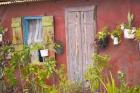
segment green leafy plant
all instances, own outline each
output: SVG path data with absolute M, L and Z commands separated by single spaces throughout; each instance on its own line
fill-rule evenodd
M 98 32 L 96 37 L 97 39 L 97 45 L 101 48 L 105 48 L 108 44 L 108 38 L 110 33 L 109 32 L 108 27 L 105 27 L 101 30 L 103 31 Z
M 56 61 L 53 59 L 55 58 L 47 58 L 47 59 L 44 64 L 37 65 L 35 64 L 30 64 L 23 69 L 23 73 L 22 71 L 24 77 L 22 78 L 26 81 L 25 84 L 26 82 L 25 87 L 26 89 L 30 89 L 30 86 L 35 93 L 41 92 L 39 93 L 45 93 L 43 92 L 48 90 L 48 86 L 46 84 L 46 79 L 50 79 L 49 78 L 53 73 L 55 69 L 56 63 L 55 65 Z
M 126 77 L 125 73 L 124 73 L 120 71 L 118 71 L 118 78 L 120 81 L 119 93 L 140 93 L 140 86 L 134 86 L 132 87 L 128 86 L 126 81 L 125 78 Z
M 112 36 L 117 37 L 120 39 L 122 34 L 121 29 L 118 27 L 116 27 L 111 33 Z
M 13 77 L 12 69 L 13 71 L 12 67 L 11 69 L 9 68 L 5 68 L 7 61 L 5 60 L 9 60 L 10 56 L 11 52 L 12 54 L 13 48 L 11 45 L 12 44 L 5 43 L 1 45 L 0 48 L 0 93 L 2 90 L 2 93 L 5 93 L 7 89 L 8 91 L 8 89 L 11 90 L 12 89 L 12 91 L 14 87 L 12 87 L 16 85 L 16 82 L 15 77 Z M 6 73 L 8 75 L 9 76 L 5 77 Z M 10 89 L 8 88 L 12 88 Z
M 103 40 L 107 37 L 108 37 L 110 33 L 109 32 L 108 27 L 104 27 L 101 31 L 97 33 L 97 39 L 99 40 Z
M 129 11 L 128 14 L 128 27 L 131 28 L 134 17 L 133 14 L 132 15 Z
M 21 79 L 22 75 L 21 74 L 21 70 L 25 65 L 28 60 L 29 62 L 29 51 L 26 51 L 29 49 L 25 48 L 24 49 L 23 51 L 17 51 L 19 52 L 13 51 L 12 53 L 10 61 L 7 66 L 4 67 L 4 81 L 7 88 L 12 88 L 13 89 L 14 88 L 15 89 L 17 85 L 17 83 L 20 83 L 18 82 L 17 82 L 16 71 L 19 71 L 19 77 L 21 77 L 17 80 L 22 84 L 22 80 Z M 2 49 L 3 51 L 7 52 L 10 50 L 8 49 L 10 48 L 6 47 Z
M 57 54 L 63 54 L 63 47 L 62 43 L 58 42 L 56 43 L 55 44 L 54 48 Z
M 124 28 L 129 29 L 133 28 L 132 27 L 132 23 L 134 19 L 134 15 L 132 14 L 130 13 L 132 12 L 128 12 L 128 16 L 127 17 L 128 23 L 126 24 L 124 24 Z
M 128 87 L 125 81 L 125 74 L 120 71 L 118 71 L 118 79 L 120 80 L 120 84 L 119 93 L 123 93 L 127 91 L 125 90 L 128 90 Z
M 104 68 L 107 64 L 109 60 L 109 56 L 105 55 L 106 56 L 97 55 L 99 54 L 94 54 L 93 59 L 93 63 L 90 65 L 89 66 L 86 72 L 85 73 L 84 78 L 85 76 L 85 80 L 88 80 L 90 83 L 90 87 L 92 92 L 96 92 L 98 89 L 100 85 L 100 79 L 102 79 L 102 72 Z
M 35 44 L 31 44 L 30 47 L 29 45 L 31 52 L 34 51 L 38 50 L 39 49 L 44 49 L 46 47 L 40 43 L 33 43 Z
M 3 34 L 5 30 L 4 31 L 4 27 L 0 25 L 0 33 Z
M 135 40 L 139 42 L 140 40 L 140 28 L 138 28 L 135 33 Z
M 118 93 L 119 90 L 116 84 L 111 72 L 110 73 L 110 77 L 107 78 L 107 81 L 103 81 L 101 78 L 100 80 L 105 89 L 106 89 L 107 93 Z
M 134 87 L 129 87 L 129 90 L 128 88 L 127 93 L 140 93 L 140 86 L 136 86 Z M 126 92 L 125 91 L 125 93 L 126 93 Z
M 116 27 L 111 33 L 111 37 L 112 39 L 117 38 L 118 38 L 119 44 L 121 41 L 121 37 L 122 33 L 120 27 Z
M 82 89 L 82 86 L 81 82 L 77 81 L 72 81 L 68 80 L 68 78 L 66 74 L 64 65 L 61 65 L 57 70 L 56 68 L 56 72 L 55 70 L 57 77 L 58 75 L 58 80 L 59 82 L 57 86 L 56 84 L 56 86 L 58 93 L 81 93 Z

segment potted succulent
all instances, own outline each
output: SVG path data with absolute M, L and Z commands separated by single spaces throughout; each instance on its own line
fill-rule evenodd
M 132 27 L 132 23 L 134 19 L 133 13 L 132 15 L 129 11 L 128 16 L 128 23 L 126 24 L 121 24 L 121 29 L 123 30 L 124 34 L 124 38 L 129 39 L 134 39 L 135 35 L 136 28 L 134 27 Z
M 56 42 L 54 47 L 57 55 L 58 53 L 59 55 L 63 54 L 63 49 L 64 51 L 63 46 L 61 42 Z
M 109 39 L 108 40 L 109 34 L 109 32 L 108 27 L 105 27 L 101 30 L 103 31 L 98 32 L 96 37 L 97 39 L 97 44 L 99 48 L 103 48 L 107 47 Z
M 138 28 L 135 33 L 135 40 L 138 41 L 138 47 L 140 51 L 140 28 Z
M 118 45 L 120 43 L 121 39 L 121 34 L 122 36 L 121 29 L 118 27 L 116 27 L 111 33 L 111 37 L 113 41 L 114 46 L 115 45 Z

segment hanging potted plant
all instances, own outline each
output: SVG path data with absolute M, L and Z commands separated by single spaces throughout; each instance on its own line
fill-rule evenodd
M 97 40 L 97 44 L 99 48 L 106 48 L 108 44 L 109 39 L 108 38 L 109 36 L 109 32 L 107 27 L 105 27 L 102 29 L 103 30 L 97 33 L 97 38 L 96 36 Z
M 134 19 L 133 13 L 132 15 L 129 11 L 128 16 L 128 23 L 126 24 L 122 24 L 121 27 L 122 31 L 123 29 L 124 34 L 124 38 L 129 39 L 134 39 L 135 35 L 136 28 L 134 27 L 132 27 L 132 23 Z
M 111 35 L 111 39 L 112 37 L 113 43 L 114 45 L 118 45 L 120 43 L 121 39 L 121 34 L 122 36 L 121 29 L 118 27 L 117 27 L 112 31 Z
M 63 49 L 64 51 L 62 43 L 58 42 L 57 43 L 56 42 L 54 47 L 57 55 L 58 53 L 59 55 L 63 54 Z
M 0 27 L 0 41 L 1 43 L 3 39 L 4 29 L 1 25 Z
M 139 27 L 136 31 L 135 35 L 135 39 L 138 43 L 138 47 L 140 51 L 140 29 Z

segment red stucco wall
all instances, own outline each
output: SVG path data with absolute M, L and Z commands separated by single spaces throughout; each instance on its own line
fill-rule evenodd
M 99 30 L 104 26 L 109 26 L 110 28 L 111 29 L 115 27 L 116 25 L 127 21 L 127 14 L 130 9 L 135 16 L 134 25 L 138 27 L 139 25 L 140 27 L 140 5 L 139 7 L 140 1 L 138 0 L 89 0 L 65 0 L 63 1 L 59 0 L 61 1 L 51 2 L 29 3 L 25 4 L 19 4 L 10 6 L 10 5 L 0 7 L 0 14 L 1 22 L 4 26 L 9 28 L 9 30 L 7 33 L 7 39 L 11 40 L 12 38 L 12 34 L 10 26 L 11 24 L 11 19 L 12 17 L 23 16 L 33 16 L 46 15 L 50 15 L 54 16 L 55 20 L 55 40 L 58 40 L 63 42 L 65 51 L 63 55 L 59 56 L 56 56 L 58 63 L 62 63 L 66 64 L 66 45 L 65 28 L 64 11 L 66 7 L 81 6 L 93 5 L 97 5 L 97 31 L 101 31 Z M 110 63 L 111 63 L 113 68 L 112 68 L 115 73 L 119 70 L 121 70 L 127 73 L 127 80 L 129 84 L 136 84 L 140 83 L 140 78 L 139 80 L 140 74 L 140 67 L 139 69 L 140 63 L 140 51 L 138 51 L 137 44 L 135 41 L 131 40 L 127 40 L 123 38 L 122 39 L 122 43 L 118 46 L 113 46 L 112 43 L 111 39 L 109 45 L 106 49 L 98 51 L 102 54 L 107 54 L 111 56 L 111 58 Z
M 124 72 L 127 73 L 126 78 L 128 82 L 130 85 L 135 84 L 139 84 L 140 82 L 139 77 L 140 79 L 140 67 L 139 69 L 140 63 L 140 52 L 138 49 L 137 43 L 133 40 L 127 40 L 122 37 L 122 40 L 120 45 L 118 46 L 113 46 L 112 41 L 113 40 L 110 40 L 109 47 L 107 47 L 107 49 L 102 50 L 98 51 L 101 53 L 110 55 L 111 57 L 110 63 L 112 64 L 112 68 L 116 73 L 119 69 L 120 70 Z M 140 17 L 139 19 L 140 11 L 140 5 L 139 7 L 140 1 L 138 0 L 111 0 L 107 2 L 105 0 L 100 2 L 97 11 L 97 19 L 98 31 L 104 26 L 109 26 L 110 28 L 111 29 L 115 27 L 115 26 L 124 22 L 127 22 L 127 15 L 128 11 L 131 11 L 134 15 L 135 17 L 133 25 L 138 27 L 139 25 L 140 27 Z

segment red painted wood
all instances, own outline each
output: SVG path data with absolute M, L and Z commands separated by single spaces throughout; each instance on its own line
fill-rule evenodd
M 58 64 L 62 63 L 66 64 L 66 53 L 65 48 L 66 44 L 65 29 L 64 10 L 67 7 L 92 5 L 92 4 L 97 5 L 97 28 L 98 32 L 103 26 L 110 26 L 111 29 L 115 27 L 116 25 L 127 21 L 127 14 L 129 10 L 131 10 L 135 16 L 134 25 L 138 27 L 139 25 L 140 27 L 140 8 L 139 3 L 140 5 L 140 0 L 65 0 L 63 1 L 59 0 L 61 1 L 51 2 L 29 3 L 25 4 L 20 4 L 9 6 L 1 6 L 0 9 L 0 16 L 2 23 L 4 26 L 9 28 L 9 31 L 5 34 L 7 34 L 7 39 L 11 40 L 12 36 L 11 28 L 10 27 L 11 23 L 11 19 L 12 17 L 23 16 L 30 16 L 45 15 L 49 15 L 54 16 L 55 20 L 55 39 L 58 40 L 62 41 L 64 45 L 64 54 L 60 56 L 56 56 L 57 58 Z M 114 73 L 118 71 L 118 70 L 122 70 L 127 73 L 127 80 L 130 85 L 136 84 L 140 83 L 140 78 L 139 80 L 140 74 L 140 52 L 137 47 L 137 43 L 132 40 L 127 40 L 122 38 L 122 43 L 118 46 L 113 46 L 112 43 L 111 39 L 108 47 L 104 50 L 102 50 L 98 51 L 102 54 L 107 54 L 111 56 L 110 64 L 111 63 L 112 64 Z

